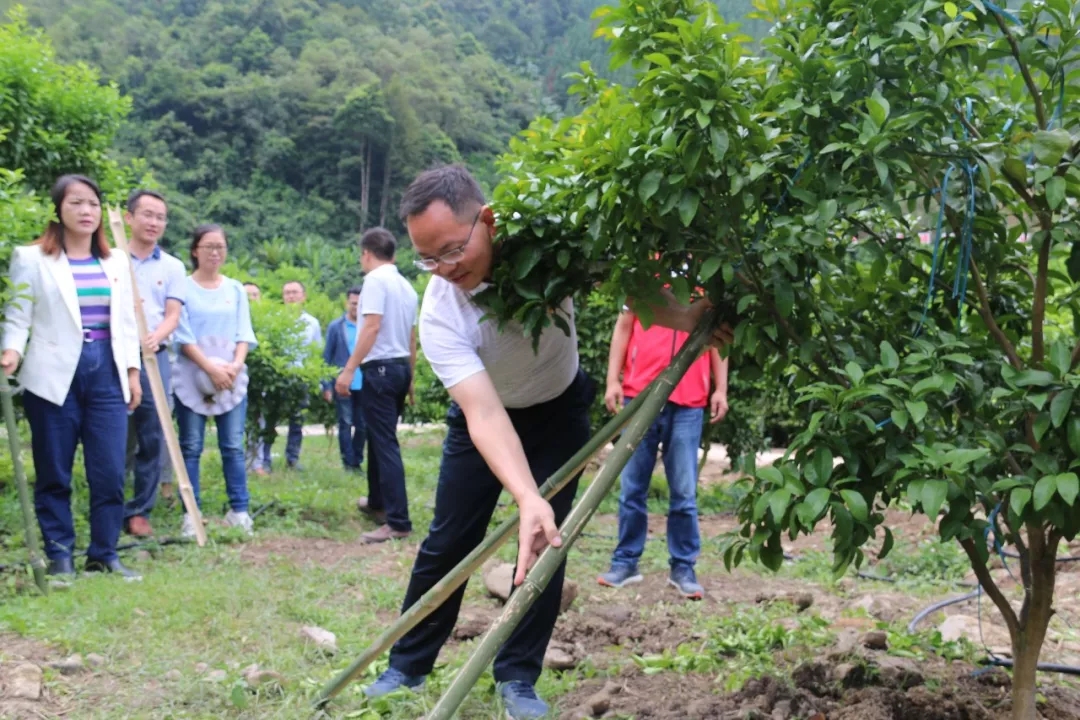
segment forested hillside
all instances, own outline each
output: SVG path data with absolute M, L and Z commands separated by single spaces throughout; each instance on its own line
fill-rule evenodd
M 195 222 L 213 219 L 229 228 L 235 244 L 249 248 L 266 240 L 313 238 L 338 245 L 351 243 L 363 227 L 384 223 L 395 226 L 394 207 L 400 190 L 417 171 L 436 162 L 464 160 L 486 183 L 492 182 L 492 161 L 510 137 L 540 113 L 560 114 L 566 103 L 564 75 L 586 60 L 606 74 L 605 43 L 592 38 L 590 15 L 602 0 L 35 0 L 25 6 L 30 23 L 46 28 L 62 61 L 85 60 L 132 98 L 133 110 L 118 138 L 120 155 L 144 158 L 154 178 L 170 195 L 173 211 L 167 241 L 181 241 Z M 729 17 L 742 17 L 751 0 L 727 0 Z M 0 0 L 0 10 L 6 11 L 16 3 Z

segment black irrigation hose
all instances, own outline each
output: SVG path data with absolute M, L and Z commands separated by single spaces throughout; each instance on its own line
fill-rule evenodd
M 154 539 L 127 543 L 118 545 L 116 549 L 118 553 L 150 546 L 163 546 L 177 544 L 187 544 L 193 541 L 186 538 L 180 538 L 166 537 L 168 538 Z M 30 563 L 24 561 L 8 565 L 0 564 L 0 573 L 18 571 Z M 83 557 L 86 555 L 86 550 L 74 552 L 72 558 Z
M 918 613 L 911 621 L 908 625 L 907 629 L 909 633 L 914 633 L 918 624 L 925 618 L 937 611 L 949 606 L 970 600 L 975 599 L 979 596 L 981 591 L 977 590 L 964 595 L 940 601 L 926 608 Z
M 1037 663 L 1037 670 L 1044 672 L 1052 672 L 1064 674 L 1080 676 L 1080 667 L 1059 664 L 1047 663 Z M 985 660 L 983 664 L 999 667 L 1012 668 L 1014 664 L 1011 659 L 992 657 Z
M 1080 562 L 1080 556 L 1067 556 L 1063 557 L 1056 557 L 1055 562 L 1061 563 Z M 999 552 L 1006 557 L 1017 560 L 1021 559 L 1018 554 L 1003 550 Z

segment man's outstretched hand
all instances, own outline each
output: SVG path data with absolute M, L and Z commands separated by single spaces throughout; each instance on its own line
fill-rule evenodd
M 532 494 L 525 497 L 519 504 L 520 521 L 519 532 L 519 550 L 514 581 L 515 587 L 522 584 L 528 571 L 534 565 L 540 554 L 547 546 L 559 547 L 563 544 L 555 520 L 554 513 L 549 503 L 539 494 Z

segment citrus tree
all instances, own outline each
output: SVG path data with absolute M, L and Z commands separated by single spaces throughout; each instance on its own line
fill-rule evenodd
M 566 327 L 557 304 L 598 284 L 613 296 L 655 297 L 663 282 L 684 302 L 700 286 L 736 331 L 731 363 L 794 381 L 808 420 L 779 462 L 750 471 L 750 490 L 739 511 L 742 529 L 725 550 L 729 565 L 750 557 L 775 568 L 782 562 L 781 537 L 811 533 L 821 521 L 831 523 L 836 572 L 862 562 L 868 542 L 884 557 L 893 545 L 884 510 L 900 502 L 936 521 L 942 540 L 959 542 L 1010 631 L 1014 664 L 1013 717 L 1036 718 L 1035 669 L 1053 610 L 1056 551 L 1080 529 L 1080 418 L 1075 410 L 1077 370 L 1078 195 L 1077 8 L 1067 0 L 1032 1 L 1010 11 L 986 1 L 899 3 L 892 0 L 760 0 L 758 13 L 774 25 L 758 56 L 749 55 L 749 42 L 702 0 L 636 0 L 597 11 L 613 63 L 636 69 L 634 87 L 610 86 L 584 66 L 574 88 L 584 109 L 575 117 L 535 121 L 501 161 L 506 180 L 494 192 L 504 259 L 483 299 L 501 321 L 515 320 L 534 333 L 549 324 Z M 1015 547 L 1025 595 L 1015 608 L 988 573 L 988 557 L 1006 544 Z

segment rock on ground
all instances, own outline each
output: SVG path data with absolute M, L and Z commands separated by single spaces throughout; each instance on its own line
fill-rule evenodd
M 316 645 L 320 649 L 332 653 L 337 652 L 336 637 L 334 633 L 317 626 L 303 626 L 300 632 L 302 637 Z
M 514 564 L 508 563 L 498 563 L 487 568 L 483 573 L 483 581 L 489 595 L 505 603 L 509 598 L 513 585 Z M 579 586 L 575 581 L 565 579 L 560 604 L 560 614 L 565 613 L 571 606 L 579 594 Z
M 14 699 L 37 700 L 41 699 L 43 681 L 41 668 L 37 665 L 32 663 L 20 663 L 6 673 L 6 696 Z

